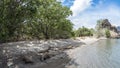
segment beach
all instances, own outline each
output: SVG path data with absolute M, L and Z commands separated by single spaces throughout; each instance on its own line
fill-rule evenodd
M 83 37 L 85 38 L 81 37 L 83 38 L 69 39 L 52 40 L 42 41 L 44 40 L 38 41 L 26 41 L 16 42 L 1 44 L 1 52 L 3 52 L 1 56 L 2 57 L 3 57 L 2 59 L 1 57 L 1 62 L 2 62 L 0 66 L 1 68 L 5 68 L 3 67 L 6 66 L 14 68 L 40 68 L 38 67 L 47 68 L 66 68 L 66 65 L 70 62 L 72 58 L 71 55 L 76 51 L 80 49 L 84 46 L 88 46 L 86 45 L 91 44 L 96 42 L 101 39 L 99 39 L 92 37 Z M 4 61 L 7 61 L 5 62 L 3 62 L 3 61 L 4 58 Z M 4 66 L 1 65 L 4 64 Z

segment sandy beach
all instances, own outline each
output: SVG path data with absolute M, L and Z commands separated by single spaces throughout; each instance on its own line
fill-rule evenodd
M 93 37 L 76 37 L 76 40 L 78 40 L 86 44 L 87 45 L 91 44 L 103 39 L 108 39 L 104 37 L 99 38 Z
M 89 45 L 94 43 L 102 39 L 107 39 L 105 38 L 101 38 L 89 37 L 77 37 L 76 40 L 78 40 L 84 43 L 85 43 L 85 44 L 79 47 L 72 49 L 66 51 L 69 56 L 71 57 L 71 56 L 74 52 L 80 50 L 78 49 L 83 49 L 81 48 L 85 46 L 89 46 Z

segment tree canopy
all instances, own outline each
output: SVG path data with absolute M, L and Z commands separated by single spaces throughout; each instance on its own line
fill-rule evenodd
M 73 25 L 67 18 L 68 16 L 72 14 L 72 13 L 68 7 L 62 6 L 60 2 L 58 2 L 55 0 L 0 0 L 0 25 L 0 40 L 1 42 L 12 41 L 24 40 L 29 39 L 29 40 L 36 39 L 49 39 L 54 38 L 52 39 L 61 38 L 67 38 L 71 37 Z

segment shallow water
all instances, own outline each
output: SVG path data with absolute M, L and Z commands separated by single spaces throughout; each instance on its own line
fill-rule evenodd
M 83 46 L 79 49 L 74 52 L 72 56 L 74 56 L 71 58 L 73 58 L 69 65 L 67 66 L 70 68 L 120 68 L 120 39 L 111 39 L 107 40 L 101 40 L 93 44 L 89 45 Z

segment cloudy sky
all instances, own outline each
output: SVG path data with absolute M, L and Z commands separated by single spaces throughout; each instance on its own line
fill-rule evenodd
M 96 24 L 96 21 L 99 19 L 110 19 L 108 20 L 112 23 L 110 24 L 116 25 L 114 26 L 120 25 L 120 0 L 61 0 L 62 4 L 62 5 L 67 6 L 68 6 L 73 13 L 73 15 L 68 18 L 70 19 L 73 24 L 74 22 L 74 28 L 76 29 L 82 26 L 85 26 L 90 28 L 94 28 Z

